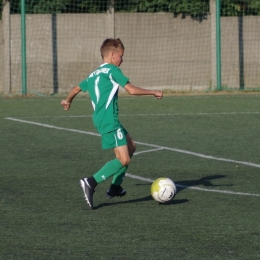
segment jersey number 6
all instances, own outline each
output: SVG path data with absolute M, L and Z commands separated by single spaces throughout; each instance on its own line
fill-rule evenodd
M 120 141 L 123 137 L 123 132 L 122 134 L 121 129 L 120 127 L 117 131 L 117 136 Z

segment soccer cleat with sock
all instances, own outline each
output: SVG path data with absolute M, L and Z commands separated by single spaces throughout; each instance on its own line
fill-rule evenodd
M 113 184 L 111 185 L 109 190 L 107 190 L 106 196 L 111 199 L 115 197 L 121 197 L 125 195 L 126 195 L 126 190 L 125 190 L 119 185 L 115 185 Z
M 90 208 L 93 208 L 93 195 L 95 191 L 90 185 L 88 181 L 88 178 L 82 178 L 80 181 L 80 185 L 83 191 L 84 195 L 84 197 L 87 203 Z

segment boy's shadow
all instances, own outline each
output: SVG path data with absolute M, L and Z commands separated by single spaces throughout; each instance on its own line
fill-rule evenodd
M 206 187 L 211 187 L 228 186 L 233 186 L 233 184 L 218 185 L 212 184 L 211 180 L 213 180 L 223 178 L 227 176 L 225 175 L 212 175 L 210 176 L 202 177 L 202 178 L 195 180 L 177 181 L 175 183 L 177 187 L 177 192 L 179 192 L 183 190 L 184 189 L 195 186 L 202 185 Z
M 207 187 L 228 186 L 233 186 L 232 184 L 222 185 L 216 185 L 212 184 L 211 180 L 218 179 L 226 177 L 225 175 L 212 175 L 210 176 L 202 177 L 202 178 L 195 180 L 177 181 L 175 182 L 177 189 L 177 194 L 183 190 L 187 188 L 199 185 L 202 185 Z M 144 197 L 130 200 L 126 201 L 117 201 L 113 200 L 113 202 L 109 203 L 102 203 L 93 208 L 96 209 L 103 207 L 110 206 L 117 204 L 134 203 L 153 200 L 152 195 Z M 174 199 L 166 203 L 158 203 L 158 204 L 166 206 L 167 205 L 175 205 L 185 203 L 189 201 L 188 199 L 182 199 L 178 200 L 174 198 Z M 138 185 L 151 185 L 151 183 L 147 183 L 145 184 L 135 184 Z
M 113 203 L 111 200 L 111 203 L 102 203 L 93 208 L 93 209 L 97 209 L 103 207 L 110 206 L 118 204 L 135 203 L 146 201 L 154 200 L 153 199 L 151 195 L 149 196 L 148 196 L 141 198 L 134 199 L 126 201 L 114 201 L 113 199 Z M 166 203 L 158 203 L 156 204 L 165 205 L 170 205 L 174 204 L 175 205 L 188 202 L 188 200 L 186 199 L 182 199 L 178 200 L 174 199 Z

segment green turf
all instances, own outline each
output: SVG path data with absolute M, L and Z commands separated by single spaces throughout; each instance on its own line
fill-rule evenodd
M 102 151 L 100 147 L 100 137 L 67 130 L 72 129 L 96 133 L 91 120 L 92 109 L 89 99 L 80 96 L 75 99 L 70 111 L 65 112 L 59 104 L 60 98 L 51 97 L 21 98 L 0 98 L 0 133 L 1 137 L 0 192 L 0 259 L 76 259 L 135 260 L 188 259 L 186 260 L 260 259 L 260 185 L 260 159 L 259 155 L 260 139 L 259 135 L 260 123 L 260 95 L 245 94 L 238 95 L 169 96 L 160 101 L 150 97 L 120 97 L 119 103 L 122 123 L 137 143 L 137 155 L 133 157 L 127 173 L 147 179 L 147 181 L 126 177 L 123 186 L 127 191 L 127 195 L 122 198 L 106 199 L 105 193 L 109 185 L 109 181 L 100 184 L 97 188 L 94 197 L 95 210 L 89 210 L 83 198 L 83 194 L 78 184 L 80 178 L 92 174 L 113 157 L 113 151 Z M 166 175 L 177 183 L 178 193 L 172 202 L 166 205 L 158 204 L 150 197 L 150 181 Z M 35 125 L 6 119 L 13 118 L 41 124 Z M 150 150 L 155 149 L 155 145 L 166 149 L 141 153 Z M 195 156 L 199 154 L 212 156 L 212 159 Z M 46 125 L 59 127 L 59 129 L 45 127 Z M 233 160 L 233 162 L 223 161 L 223 159 Z

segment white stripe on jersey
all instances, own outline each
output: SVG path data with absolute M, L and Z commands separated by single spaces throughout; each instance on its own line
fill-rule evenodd
M 100 76 L 96 78 L 95 83 L 95 92 L 97 100 L 96 99 L 96 104 L 98 104 L 100 97 L 100 91 L 98 87 L 98 83 L 99 83 Z
M 110 80 L 113 85 L 113 87 L 108 99 L 106 106 L 106 110 L 107 109 L 113 98 L 115 94 L 119 87 L 119 84 L 114 81 L 112 77 L 112 74 L 109 75 Z
M 116 147 L 118 147 L 117 138 L 115 134 L 114 135 L 115 140 L 116 144 Z
M 93 109 L 95 112 L 95 104 L 91 99 Z

